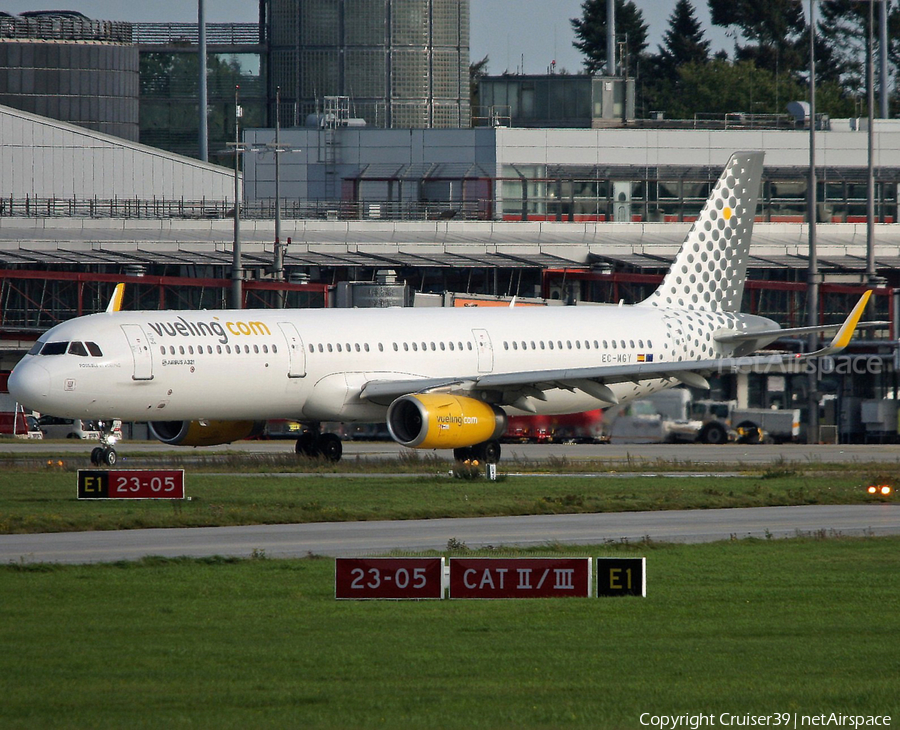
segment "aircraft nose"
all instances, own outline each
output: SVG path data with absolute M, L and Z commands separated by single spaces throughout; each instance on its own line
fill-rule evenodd
M 8 380 L 9 393 L 21 404 L 38 411 L 42 410 L 41 403 L 48 397 L 50 390 L 50 374 L 44 366 L 35 362 L 24 362 L 15 367 Z

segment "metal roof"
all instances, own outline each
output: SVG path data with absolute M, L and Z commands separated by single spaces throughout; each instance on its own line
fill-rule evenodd
M 574 223 L 463 221 L 356 221 L 291 220 L 283 222 L 282 237 L 293 241 L 286 251 L 287 266 L 353 267 L 532 268 L 589 267 L 600 260 L 620 268 L 657 271 L 668 266 L 690 225 L 675 223 Z M 229 221 L 179 220 L 151 221 L 129 220 L 0 218 L 0 266 L 119 266 L 129 264 L 157 264 L 231 267 L 234 225 Z M 806 268 L 806 226 L 800 224 L 756 223 L 749 268 Z M 819 224 L 819 258 L 823 270 L 864 271 L 866 258 L 866 226 L 859 224 Z M 270 266 L 274 255 L 272 222 L 255 220 L 242 222 L 242 250 L 245 267 Z M 875 256 L 878 269 L 900 268 L 900 223 L 877 226 Z

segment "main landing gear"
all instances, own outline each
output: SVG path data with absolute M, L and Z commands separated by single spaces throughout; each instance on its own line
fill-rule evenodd
M 468 461 L 477 460 L 483 463 L 491 464 L 495 464 L 499 462 L 501 454 L 501 446 L 499 441 L 491 440 L 470 447 L 458 448 L 453 450 L 454 459 L 461 462 Z
M 338 436 L 332 433 L 320 433 L 318 423 L 303 432 L 296 442 L 295 450 L 298 455 L 314 458 L 320 457 L 328 461 L 335 462 L 340 461 L 342 454 L 342 444 Z
M 99 421 L 97 425 L 99 432 L 99 436 L 100 446 L 94 448 L 91 453 L 91 464 L 97 466 L 114 466 L 117 462 L 117 453 L 114 447 L 117 438 L 114 433 L 114 421 Z

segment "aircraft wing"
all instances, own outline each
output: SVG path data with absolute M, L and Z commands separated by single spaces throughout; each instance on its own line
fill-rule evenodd
M 471 394 L 483 391 L 501 392 L 500 404 L 522 407 L 528 403 L 522 399 L 531 397 L 544 401 L 543 391 L 555 388 L 570 390 L 582 390 L 608 405 L 614 405 L 619 401 L 607 384 L 655 379 L 672 379 L 691 387 L 708 388 L 709 384 L 705 376 L 715 373 L 729 373 L 742 368 L 782 366 L 790 362 L 808 358 L 810 355 L 773 355 L 767 356 L 712 359 L 697 361 L 640 363 L 592 367 L 479 375 L 466 378 L 436 378 L 370 381 L 363 387 L 360 397 L 374 402 L 387 403 L 403 395 L 426 392 L 460 392 Z
M 397 397 L 413 393 L 432 392 L 460 392 L 470 394 L 493 390 L 492 401 L 502 405 L 510 405 L 526 411 L 534 410 L 528 399 L 547 400 L 544 391 L 553 389 L 580 390 L 609 405 L 619 402 L 609 384 L 655 379 L 673 379 L 691 387 L 710 388 L 706 376 L 715 373 L 733 372 L 742 368 L 761 367 L 777 368 L 808 359 L 834 354 L 846 347 L 856 329 L 871 292 L 867 292 L 856 305 L 829 344 L 817 351 L 806 354 L 748 356 L 674 362 L 650 362 L 577 368 L 474 375 L 462 378 L 433 378 L 371 381 L 365 384 L 359 397 L 373 402 L 387 404 Z

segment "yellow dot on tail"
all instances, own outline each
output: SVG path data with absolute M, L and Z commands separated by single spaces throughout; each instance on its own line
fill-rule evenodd
M 730 219 L 732 215 L 732 209 L 729 207 L 725 207 L 723 211 L 723 215 L 725 220 L 730 220 Z

